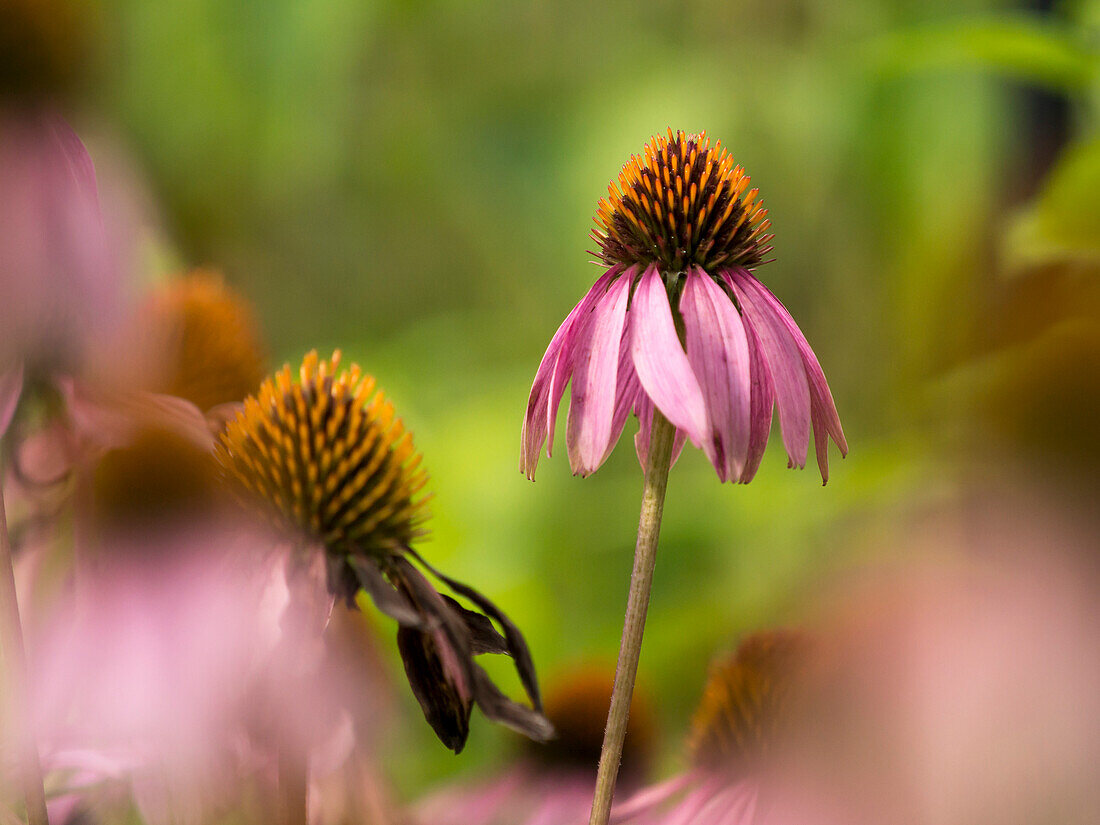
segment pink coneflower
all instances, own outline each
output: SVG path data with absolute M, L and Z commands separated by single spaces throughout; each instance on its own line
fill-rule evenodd
M 783 305 L 749 272 L 770 252 L 767 215 L 743 170 L 718 143 L 712 148 L 706 136 L 670 131 L 666 137 L 653 138 L 642 156 L 632 156 L 599 205 L 593 236 L 599 246 L 598 257 L 608 268 L 559 328 L 540 364 L 531 391 L 521 439 L 521 470 L 532 480 L 544 441 L 550 453 L 557 411 L 567 381 L 573 383 L 566 442 L 574 474 L 594 473 L 613 449 L 632 409 L 640 423 L 635 446 L 645 477 L 634 562 L 616 678 L 589 825 L 607 825 L 647 611 L 669 468 L 687 439 L 706 453 L 721 480 L 749 482 L 758 468 L 769 436 L 773 408 L 778 406 L 781 431 L 790 466 L 805 467 L 811 424 L 822 478 L 826 482 L 829 437 L 846 453 L 847 446 L 829 387 L 812 349 Z
M 812 643 L 805 636 L 786 630 L 757 632 L 744 638 L 733 655 L 720 660 L 712 666 L 700 705 L 694 715 L 688 745 L 691 767 L 680 775 L 638 792 L 615 808 L 612 817 L 616 825 L 713 825 L 749 825 L 760 820 L 762 778 L 769 756 L 790 727 Z
M 609 267 L 561 325 L 547 349 L 534 380 L 523 427 L 521 469 L 532 480 L 544 441 L 550 456 L 557 410 L 567 382 L 573 383 L 566 442 L 573 472 L 585 476 L 599 468 L 615 445 L 631 410 L 641 425 L 635 441 L 640 462 L 645 465 L 654 408 L 676 426 L 677 452 L 686 438 L 705 452 L 721 480 L 749 482 L 756 473 L 769 436 L 773 406 L 778 406 L 782 435 L 790 466 L 805 467 L 811 423 L 822 479 L 828 479 L 827 440 L 831 437 L 845 455 L 848 448 L 828 384 L 812 348 L 782 303 L 752 273 L 770 251 L 767 214 L 743 170 L 718 142 L 713 148 L 704 134 L 670 133 L 652 140 L 641 157 L 632 156 L 599 205 L 593 237 L 599 245 L 598 258 Z

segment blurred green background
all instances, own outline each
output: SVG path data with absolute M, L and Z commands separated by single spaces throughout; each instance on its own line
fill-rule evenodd
M 628 156 L 669 126 L 719 137 L 759 185 L 776 233 L 776 260 L 757 272 L 801 324 L 829 377 L 852 450 L 823 489 L 815 470 L 789 471 L 776 441 L 751 486 L 720 485 L 702 455 L 688 449 L 672 474 L 640 679 L 659 710 L 667 763 L 674 763 L 709 660 L 749 628 L 797 623 L 821 582 L 840 569 L 891 552 L 892 525 L 903 514 L 954 495 L 960 454 L 996 452 L 997 438 L 1051 455 L 1029 437 L 1043 422 L 969 425 L 964 410 L 1005 408 L 995 400 L 1004 353 L 1033 341 L 1080 310 L 1079 294 L 1094 295 L 1100 238 L 1100 145 L 1096 138 L 1099 2 L 1027 8 L 983 0 L 774 0 L 770 2 L 612 2 L 285 0 L 191 0 L 185 3 L 114 0 L 102 6 L 95 63 L 73 118 L 96 158 L 125 154 L 148 193 L 142 209 L 149 276 L 201 264 L 217 267 L 256 304 L 276 363 L 339 346 L 375 374 L 416 436 L 434 480 L 432 536 L 421 548 L 434 564 L 490 594 L 525 630 L 544 678 L 575 660 L 614 662 L 625 602 L 641 486 L 630 424 L 611 460 L 589 480 L 572 478 L 559 431 L 557 453 L 530 484 L 517 472 L 520 425 L 534 371 L 556 327 L 597 276 L 587 236 L 596 202 Z M 437 744 L 407 691 L 399 690 L 404 715 L 392 727 L 387 765 L 403 793 L 499 762 L 515 740 L 478 717 L 467 752 L 456 759 Z M 1036 320 L 1027 294 L 1049 295 L 1051 278 L 1068 297 Z M 396 674 L 390 624 L 378 621 Z M 514 688 L 506 666 L 493 672 Z M 1013 311 L 1026 321 L 1002 325 Z

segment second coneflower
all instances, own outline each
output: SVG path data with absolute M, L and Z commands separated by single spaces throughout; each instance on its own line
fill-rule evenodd
M 772 752 L 782 743 L 799 714 L 804 675 L 814 651 L 811 638 L 789 629 L 757 632 L 744 638 L 733 655 L 720 659 L 712 666 L 699 707 L 694 714 L 688 746 L 691 768 L 682 774 L 638 792 L 615 809 L 615 822 L 642 825 L 710 825 L 718 821 L 730 825 L 747 825 L 759 821 L 761 784 Z
M 703 450 L 722 481 L 750 482 L 761 463 L 776 406 L 789 466 L 805 467 L 812 427 L 821 479 L 828 479 L 828 442 L 831 437 L 844 455 L 848 448 L 831 393 L 815 354 L 783 304 L 751 273 L 771 251 L 767 214 L 744 171 L 719 144 L 712 146 L 706 136 L 670 131 L 630 159 L 599 204 L 593 236 L 606 271 L 562 323 L 542 359 L 533 383 L 522 430 L 520 468 L 532 480 L 544 442 L 549 455 L 559 405 L 567 383 L 573 384 L 565 442 L 574 474 L 587 475 L 599 468 L 612 451 L 632 410 L 640 423 L 635 445 L 645 478 L 634 565 L 617 673 L 591 819 L 592 825 L 604 825 L 608 820 L 648 604 L 669 467 L 686 440 Z
M 353 606 L 356 593 L 363 588 L 378 608 L 399 622 L 398 642 L 408 679 L 429 723 L 446 746 L 457 752 L 464 748 L 474 703 L 489 717 L 536 739 L 548 739 L 553 730 L 544 716 L 532 659 L 521 633 L 502 611 L 480 593 L 435 571 L 410 545 L 424 530 L 426 496 L 420 494 L 427 480 L 411 438 L 371 376 L 363 374 L 357 365 L 341 370 L 338 350 L 330 360 L 321 360 L 314 351 L 305 357 L 296 382 L 288 365 L 266 382 L 227 426 L 216 448 L 217 459 L 228 474 L 285 534 L 295 537 L 299 553 L 323 553 L 329 592 Z M 511 655 L 533 708 L 505 697 L 473 658 L 486 652 Z M 479 609 L 474 611 L 438 592 L 413 561 Z

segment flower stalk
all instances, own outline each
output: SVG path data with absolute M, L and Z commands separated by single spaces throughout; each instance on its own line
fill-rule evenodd
M 661 412 L 655 408 L 653 418 L 645 475 L 635 554 L 623 631 L 607 723 L 601 753 L 589 825 L 607 825 L 620 766 L 650 595 L 666 489 L 676 429 Z
M 0 488 L 0 652 L 9 681 L 9 695 L 15 711 L 13 723 L 16 729 L 20 777 L 26 806 L 28 825 L 49 825 L 40 760 L 33 730 L 32 715 L 28 709 L 27 667 L 22 628 L 18 606 L 13 564 L 2 488 Z

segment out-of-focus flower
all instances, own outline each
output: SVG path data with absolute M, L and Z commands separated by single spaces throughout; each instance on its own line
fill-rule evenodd
M 226 285 L 219 273 L 207 270 L 195 270 L 184 277 L 169 281 L 155 288 L 138 308 L 131 349 L 140 348 L 137 382 L 146 390 L 185 398 L 204 411 L 223 404 L 238 403 L 257 389 L 265 375 L 265 359 L 258 326 L 251 308 L 242 298 Z
M 574 474 L 592 474 L 610 454 L 632 409 L 641 424 L 635 442 L 640 462 L 645 467 L 654 407 L 677 427 L 677 453 L 686 438 L 706 453 L 721 480 L 748 482 L 756 472 L 769 436 L 773 407 L 777 404 L 783 440 L 791 466 L 805 466 L 811 423 L 822 480 L 828 480 L 827 441 L 831 437 L 845 454 L 848 448 L 829 388 L 814 352 L 784 306 L 750 273 L 770 252 L 767 215 L 743 170 L 719 144 L 711 147 L 707 136 L 668 132 L 668 137 L 653 138 L 643 157 L 633 156 L 599 205 L 593 236 L 599 246 L 598 258 L 609 267 L 557 330 L 537 371 L 524 420 L 520 468 L 532 479 L 544 441 L 550 455 L 557 411 L 567 381 L 573 380 L 566 443 Z
M 794 707 L 808 659 L 811 642 L 806 636 L 792 631 L 779 630 L 754 633 L 741 642 L 734 655 L 713 664 L 699 708 L 695 713 L 688 745 L 692 767 L 687 772 L 637 793 L 613 810 L 612 821 L 661 825 L 710 825 L 714 823 L 745 825 L 756 821 L 762 777 L 772 753 L 795 717 Z
M 961 517 L 922 522 L 907 555 L 925 560 L 861 577 L 830 597 L 821 626 L 821 645 L 807 678 L 806 724 L 800 724 L 769 778 L 769 825 L 859 825 L 874 823 L 935 823 L 939 825 L 1058 823 L 1081 825 L 1100 821 L 1100 792 L 1095 779 L 1100 752 L 1100 620 L 1094 559 L 1083 562 L 1094 545 L 1094 534 L 1075 535 L 1062 513 L 1054 520 L 1031 501 L 1007 497 L 995 507 L 968 506 Z
M 429 825 L 572 825 L 586 821 L 591 805 L 595 777 L 593 768 L 598 761 L 612 685 L 612 672 L 590 665 L 559 675 L 546 694 L 546 713 L 558 733 L 556 739 L 544 744 L 529 744 L 507 766 L 486 780 L 457 783 L 434 793 L 415 806 L 415 821 Z M 655 725 L 650 705 L 641 694 L 635 693 L 632 702 L 619 787 L 625 794 L 641 786 L 654 755 Z
M 0 337 L 0 369 L 8 370 L 13 363 L 25 362 L 30 373 L 72 372 L 82 361 L 90 339 L 110 329 L 117 321 L 122 298 L 121 275 L 111 255 L 100 212 L 96 180 L 92 162 L 80 139 L 61 118 L 49 112 L 12 110 L 0 113 Z
M 427 480 L 412 442 L 390 404 L 357 365 L 339 371 L 340 352 L 324 362 L 312 351 L 304 360 L 295 384 L 289 365 L 265 382 L 223 433 L 215 452 L 227 475 L 241 487 L 284 536 L 296 543 L 295 555 L 304 566 L 322 558 L 329 592 L 354 607 L 357 590 L 364 589 L 380 610 L 398 621 L 398 643 L 411 687 L 435 732 L 448 747 L 459 752 L 465 744 L 472 707 L 475 702 L 487 716 L 536 739 L 548 739 L 553 730 L 542 714 L 534 666 L 521 632 L 495 605 L 478 592 L 439 573 L 410 547 L 426 518 L 425 497 L 419 495 Z M 502 653 L 512 656 L 533 709 L 506 698 L 473 658 L 480 653 Z M 436 590 L 412 559 L 482 611 L 469 610 Z
M 31 640 L 31 706 L 44 766 L 51 772 L 51 783 L 66 782 L 73 752 L 85 753 L 82 787 L 118 780 L 131 783 L 133 795 L 147 822 L 198 821 L 223 806 L 238 803 L 251 774 L 243 754 L 252 750 L 246 725 L 258 684 L 268 677 L 264 665 L 280 636 L 263 605 L 277 559 L 266 542 L 236 525 L 207 523 L 104 536 L 94 555 L 116 563 L 84 567 L 69 598 L 57 604 Z M 76 787 L 82 803 L 95 808 L 95 796 Z

